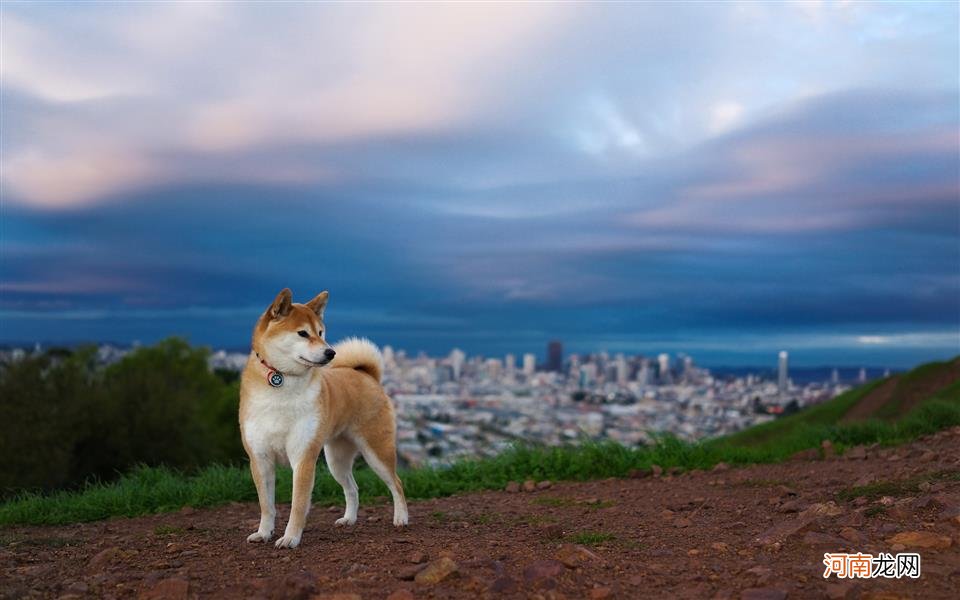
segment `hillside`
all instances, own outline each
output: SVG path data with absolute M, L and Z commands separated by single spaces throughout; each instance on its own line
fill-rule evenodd
M 835 441 L 858 443 L 858 439 L 846 439 L 866 432 L 864 425 L 874 420 L 883 421 L 883 426 L 894 434 L 890 442 L 908 439 L 912 428 L 926 422 L 935 429 L 942 416 L 960 409 L 960 356 L 951 360 L 925 364 L 905 373 L 867 384 L 849 391 L 831 400 L 786 417 L 716 440 L 718 444 L 744 448 L 787 447 L 797 450 L 813 447 L 821 440 L 828 439 Z
M 411 506 L 411 526 L 398 532 L 391 526 L 389 505 L 363 506 L 359 525 L 344 529 L 332 526 L 342 507 L 316 507 L 310 516 L 301 547 L 290 551 L 244 541 L 257 524 L 256 503 L 235 503 L 215 508 L 53 527 L 19 526 L 0 530 L 0 597 L 233 598 L 312 598 L 316 600 L 409 600 L 413 598 L 714 598 L 751 599 L 816 598 L 954 598 L 960 570 L 960 428 L 953 428 L 897 448 L 859 447 L 843 456 L 730 469 L 725 465 L 675 475 L 640 473 L 634 478 L 572 483 L 542 483 L 528 492 L 489 491 L 415 502 Z M 824 552 L 920 552 L 921 578 L 843 580 L 822 578 Z M 282 505 L 279 516 L 282 524 L 289 506 Z

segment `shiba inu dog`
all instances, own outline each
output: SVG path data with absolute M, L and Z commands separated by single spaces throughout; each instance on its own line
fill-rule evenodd
M 358 452 L 392 492 L 395 526 L 400 527 L 408 523 L 408 511 L 401 482 L 396 473 L 395 418 L 392 404 L 380 384 L 384 360 L 376 346 L 365 339 L 350 338 L 331 347 L 325 339 L 323 314 L 329 295 L 325 290 L 306 304 L 293 303 L 290 289 L 283 289 L 254 326 L 251 352 L 241 378 L 239 416 L 242 438 L 258 494 L 261 516 L 258 530 L 246 538 L 250 542 L 269 542 L 275 527 L 275 465 L 279 462 L 293 467 L 292 508 L 285 532 L 276 542 L 277 548 L 294 548 L 299 545 L 310 505 L 317 461 L 322 448 L 331 474 L 344 490 L 346 509 L 335 525 L 352 525 L 357 521 L 358 490 L 351 468 Z

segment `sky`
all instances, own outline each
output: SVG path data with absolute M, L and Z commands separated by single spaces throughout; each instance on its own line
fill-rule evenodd
M 901 367 L 960 354 L 960 16 L 956 2 L 500 3 L 496 4 L 38 3 L 2 3 L 0 139 L 0 343 L 157 340 L 175 334 L 212 346 L 246 349 L 254 321 L 284 286 L 303 303 L 325 288 L 332 294 L 325 318 L 330 339 L 359 335 L 412 352 L 543 353 L 548 339 L 561 339 L 567 352 L 687 353 L 706 365 L 774 365 L 778 350 L 788 350 L 794 365 L 862 365 Z

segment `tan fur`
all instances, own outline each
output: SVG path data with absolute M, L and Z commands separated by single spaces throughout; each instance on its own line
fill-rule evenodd
M 322 315 L 327 299 L 326 291 L 307 304 L 291 303 L 289 290 L 284 290 L 259 319 L 254 329 L 253 348 L 242 376 L 239 418 L 244 445 L 251 462 L 251 473 L 257 488 L 261 511 L 261 526 L 248 541 L 267 541 L 272 534 L 275 516 L 274 495 L 274 462 L 289 459 L 294 470 L 292 507 L 285 533 L 277 542 L 278 547 L 294 547 L 299 544 L 309 508 L 317 460 L 322 449 L 326 448 L 326 458 L 334 476 L 344 487 L 347 510 L 337 524 L 352 524 L 356 518 L 356 497 L 355 484 L 350 470 L 355 454 L 360 453 L 388 486 L 394 498 L 394 522 L 398 527 L 407 524 L 407 511 L 402 485 L 396 474 L 395 417 L 392 403 L 381 387 L 382 359 L 376 347 L 367 340 L 349 339 L 334 347 L 336 355 L 325 367 L 312 364 L 330 347 L 325 340 L 315 334 L 323 329 Z M 268 369 L 255 354 L 283 373 L 285 381 L 281 388 L 272 388 L 267 381 Z M 298 335 L 299 330 L 310 334 L 310 340 Z

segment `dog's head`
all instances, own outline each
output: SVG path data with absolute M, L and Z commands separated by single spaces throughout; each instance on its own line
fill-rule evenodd
M 324 337 L 323 313 L 330 294 L 325 290 L 305 304 L 293 303 L 291 289 L 283 289 L 259 319 L 253 334 L 253 348 L 265 360 L 275 368 L 284 373 L 293 373 L 304 372 L 310 368 L 324 366 L 334 358 L 335 352 L 327 343 Z

